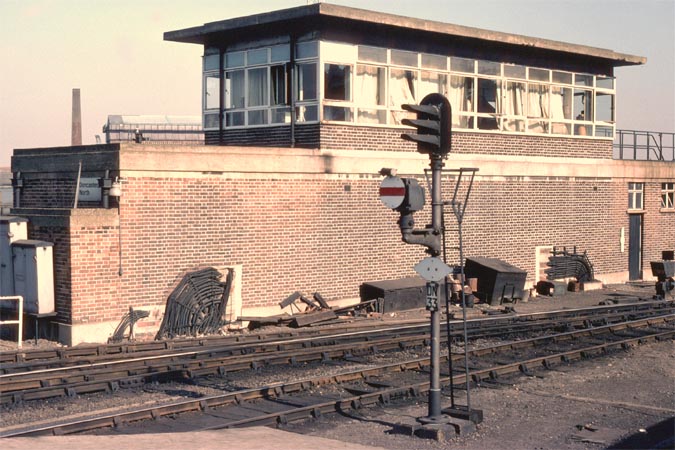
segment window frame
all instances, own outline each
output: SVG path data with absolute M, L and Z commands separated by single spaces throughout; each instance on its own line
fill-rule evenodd
M 675 212 L 675 182 L 671 181 L 667 182 L 661 182 L 660 201 L 660 212 Z
M 639 212 L 644 211 L 644 192 L 645 182 L 628 182 L 628 212 Z
M 406 96 L 404 103 L 420 103 L 425 74 L 432 73 L 444 78 L 441 93 L 462 103 L 460 108 L 453 105 L 453 130 L 539 136 L 564 136 L 583 138 L 613 139 L 616 127 L 616 84 L 613 75 L 582 73 L 450 55 L 443 55 L 399 49 L 316 40 L 296 43 L 296 55 L 306 51 L 304 57 L 296 57 L 294 66 L 290 68 L 290 46 L 288 50 L 288 61 L 284 61 L 287 43 L 232 50 L 217 56 L 223 58 L 223 71 L 217 73 L 222 77 L 221 85 L 226 82 L 227 73 L 236 70 L 244 70 L 245 105 L 241 109 L 225 108 L 225 88 L 220 93 L 224 110 L 220 111 L 224 128 L 270 126 L 290 122 L 289 112 L 292 104 L 296 106 L 296 122 L 302 123 L 326 121 L 368 126 L 401 127 L 400 120 L 411 115 L 392 103 L 392 85 L 397 70 L 410 71 L 414 79 L 412 85 L 413 93 Z M 324 68 L 331 64 L 349 67 L 349 99 L 326 99 Z M 357 85 L 357 72 L 360 66 L 375 67 L 378 83 L 376 97 L 384 96 L 384 100 L 377 106 L 362 96 Z M 267 104 L 249 106 L 251 70 L 265 66 L 267 77 Z M 299 78 L 300 67 L 314 64 L 314 87 L 317 97 L 300 99 Z M 494 113 L 478 110 L 478 85 L 487 81 L 495 85 Z M 533 117 L 528 104 L 531 90 L 535 86 L 541 86 L 546 92 L 545 104 L 538 117 Z M 278 72 L 277 66 L 285 66 L 286 104 L 273 104 L 273 90 Z M 209 54 L 209 70 L 203 65 L 203 87 L 202 106 L 203 116 L 216 113 L 213 104 L 206 108 L 207 78 L 213 75 L 214 54 Z M 248 113 L 262 109 L 267 119 L 260 124 L 249 124 Z M 241 112 L 247 117 L 236 125 L 227 126 L 226 114 Z M 340 108 L 349 111 L 341 119 L 330 118 L 325 114 L 326 108 Z M 602 120 L 596 120 L 601 98 L 610 109 Z M 580 94 L 584 99 L 585 117 L 578 116 Z M 311 111 L 309 120 L 301 120 L 303 109 Z M 254 64 L 249 64 L 250 57 L 264 55 L 267 59 L 257 58 Z M 479 122 L 496 121 L 496 126 L 481 126 Z M 520 90 L 520 95 L 508 92 L 510 88 Z M 401 64 L 392 64 L 398 56 Z

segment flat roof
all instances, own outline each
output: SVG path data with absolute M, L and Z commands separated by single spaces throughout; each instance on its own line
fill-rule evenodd
M 315 19 L 321 17 L 333 18 L 362 23 L 444 35 L 509 46 L 575 54 L 593 58 L 599 58 L 611 61 L 613 66 L 641 65 L 646 63 L 646 57 L 619 53 L 606 49 L 520 35 L 493 31 L 434 21 L 396 15 L 324 3 L 318 3 L 304 6 L 207 23 L 203 25 L 164 33 L 164 40 L 188 43 L 205 44 L 217 35 L 235 32 L 244 28 L 261 27 L 284 22 Z

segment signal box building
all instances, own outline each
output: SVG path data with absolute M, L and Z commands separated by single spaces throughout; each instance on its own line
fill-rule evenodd
M 361 10 L 322 3 L 207 24 L 165 33 L 165 40 L 203 46 L 203 125 L 206 145 L 162 145 L 146 142 L 60 148 L 15 150 L 12 162 L 16 200 L 13 214 L 29 219 L 29 237 L 54 243 L 58 338 L 65 342 L 106 341 L 128 308 L 151 310 L 151 315 L 137 324 L 136 332 L 157 330 L 168 295 L 184 273 L 203 266 L 234 267 L 236 276 L 227 318 L 279 313 L 279 302 L 295 291 L 315 293 L 335 302 L 357 300 L 361 283 L 414 276 L 413 267 L 425 255 L 422 247 L 402 243 L 396 213 L 384 207 L 378 199 L 381 167 L 397 168 L 399 175 L 418 178 L 423 186 L 428 157 L 417 152 L 414 144 L 401 139 L 402 104 L 418 103 L 427 93 L 443 93 L 450 101 L 453 113 L 452 148 L 444 168 L 479 167 L 464 220 L 464 255 L 501 259 L 526 271 L 530 284 L 543 276 L 543 265 L 552 246 L 586 251 L 599 281 L 618 282 L 651 277 L 648 262 L 675 248 L 674 161 L 672 150 L 661 153 L 661 160 L 616 159 L 613 150 L 617 101 L 615 67 L 645 64 L 645 58 L 608 50 Z M 121 197 L 84 198 L 73 204 L 79 161 L 83 178 L 121 181 Z M 419 227 L 429 221 L 428 209 L 415 215 Z M 446 197 L 455 182 L 450 172 L 444 176 Z M 457 251 L 450 249 L 448 263 L 457 264 Z M 456 236 L 448 231 L 448 248 L 456 246 Z M 445 222 L 451 229 L 455 217 L 447 210 Z

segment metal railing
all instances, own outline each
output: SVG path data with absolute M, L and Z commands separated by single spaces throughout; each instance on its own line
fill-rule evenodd
M 616 133 L 613 146 L 613 158 L 623 160 L 664 161 L 670 162 L 675 161 L 675 133 L 626 130 L 616 130 Z
M 18 302 L 18 307 L 17 311 L 18 315 L 18 319 L 14 320 L 6 320 L 0 321 L 0 325 L 9 325 L 14 324 L 18 325 L 18 331 L 17 338 L 18 348 L 22 348 L 23 322 L 23 306 L 24 300 L 22 296 L 0 296 L 0 302 L 9 301 L 13 300 Z

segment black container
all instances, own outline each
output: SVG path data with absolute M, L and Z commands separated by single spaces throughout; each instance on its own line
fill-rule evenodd
M 675 261 L 670 260 L 666 260 L 662 261 L 654 261 L 650 262 L 652 273 L 659 281 L 664 281 L 670 278 L 675 277 Z
M 512 301 L 523 298 L 527 272 L 519 268 L 498 259 L 490 258 L 473 257 L 466 259 L 465 268 L 465 276 L 468 278 L 477 278 L 478 282 L 476 295 L 479 299 L 492 305 L 498 305 L 502 303 L 504 299 Z
M 412 277 L 403 279 L 376 281 L 361 284 L 360 289 L 361 302 L 376 299 L 382 299 L 381 308 L 380 312 L 385 313 L 396 311 L 422 308 L 426 308 L 426 281 L 419 277 Z M 445 305 L 444 284 L 439 282 L 439 306 Z

